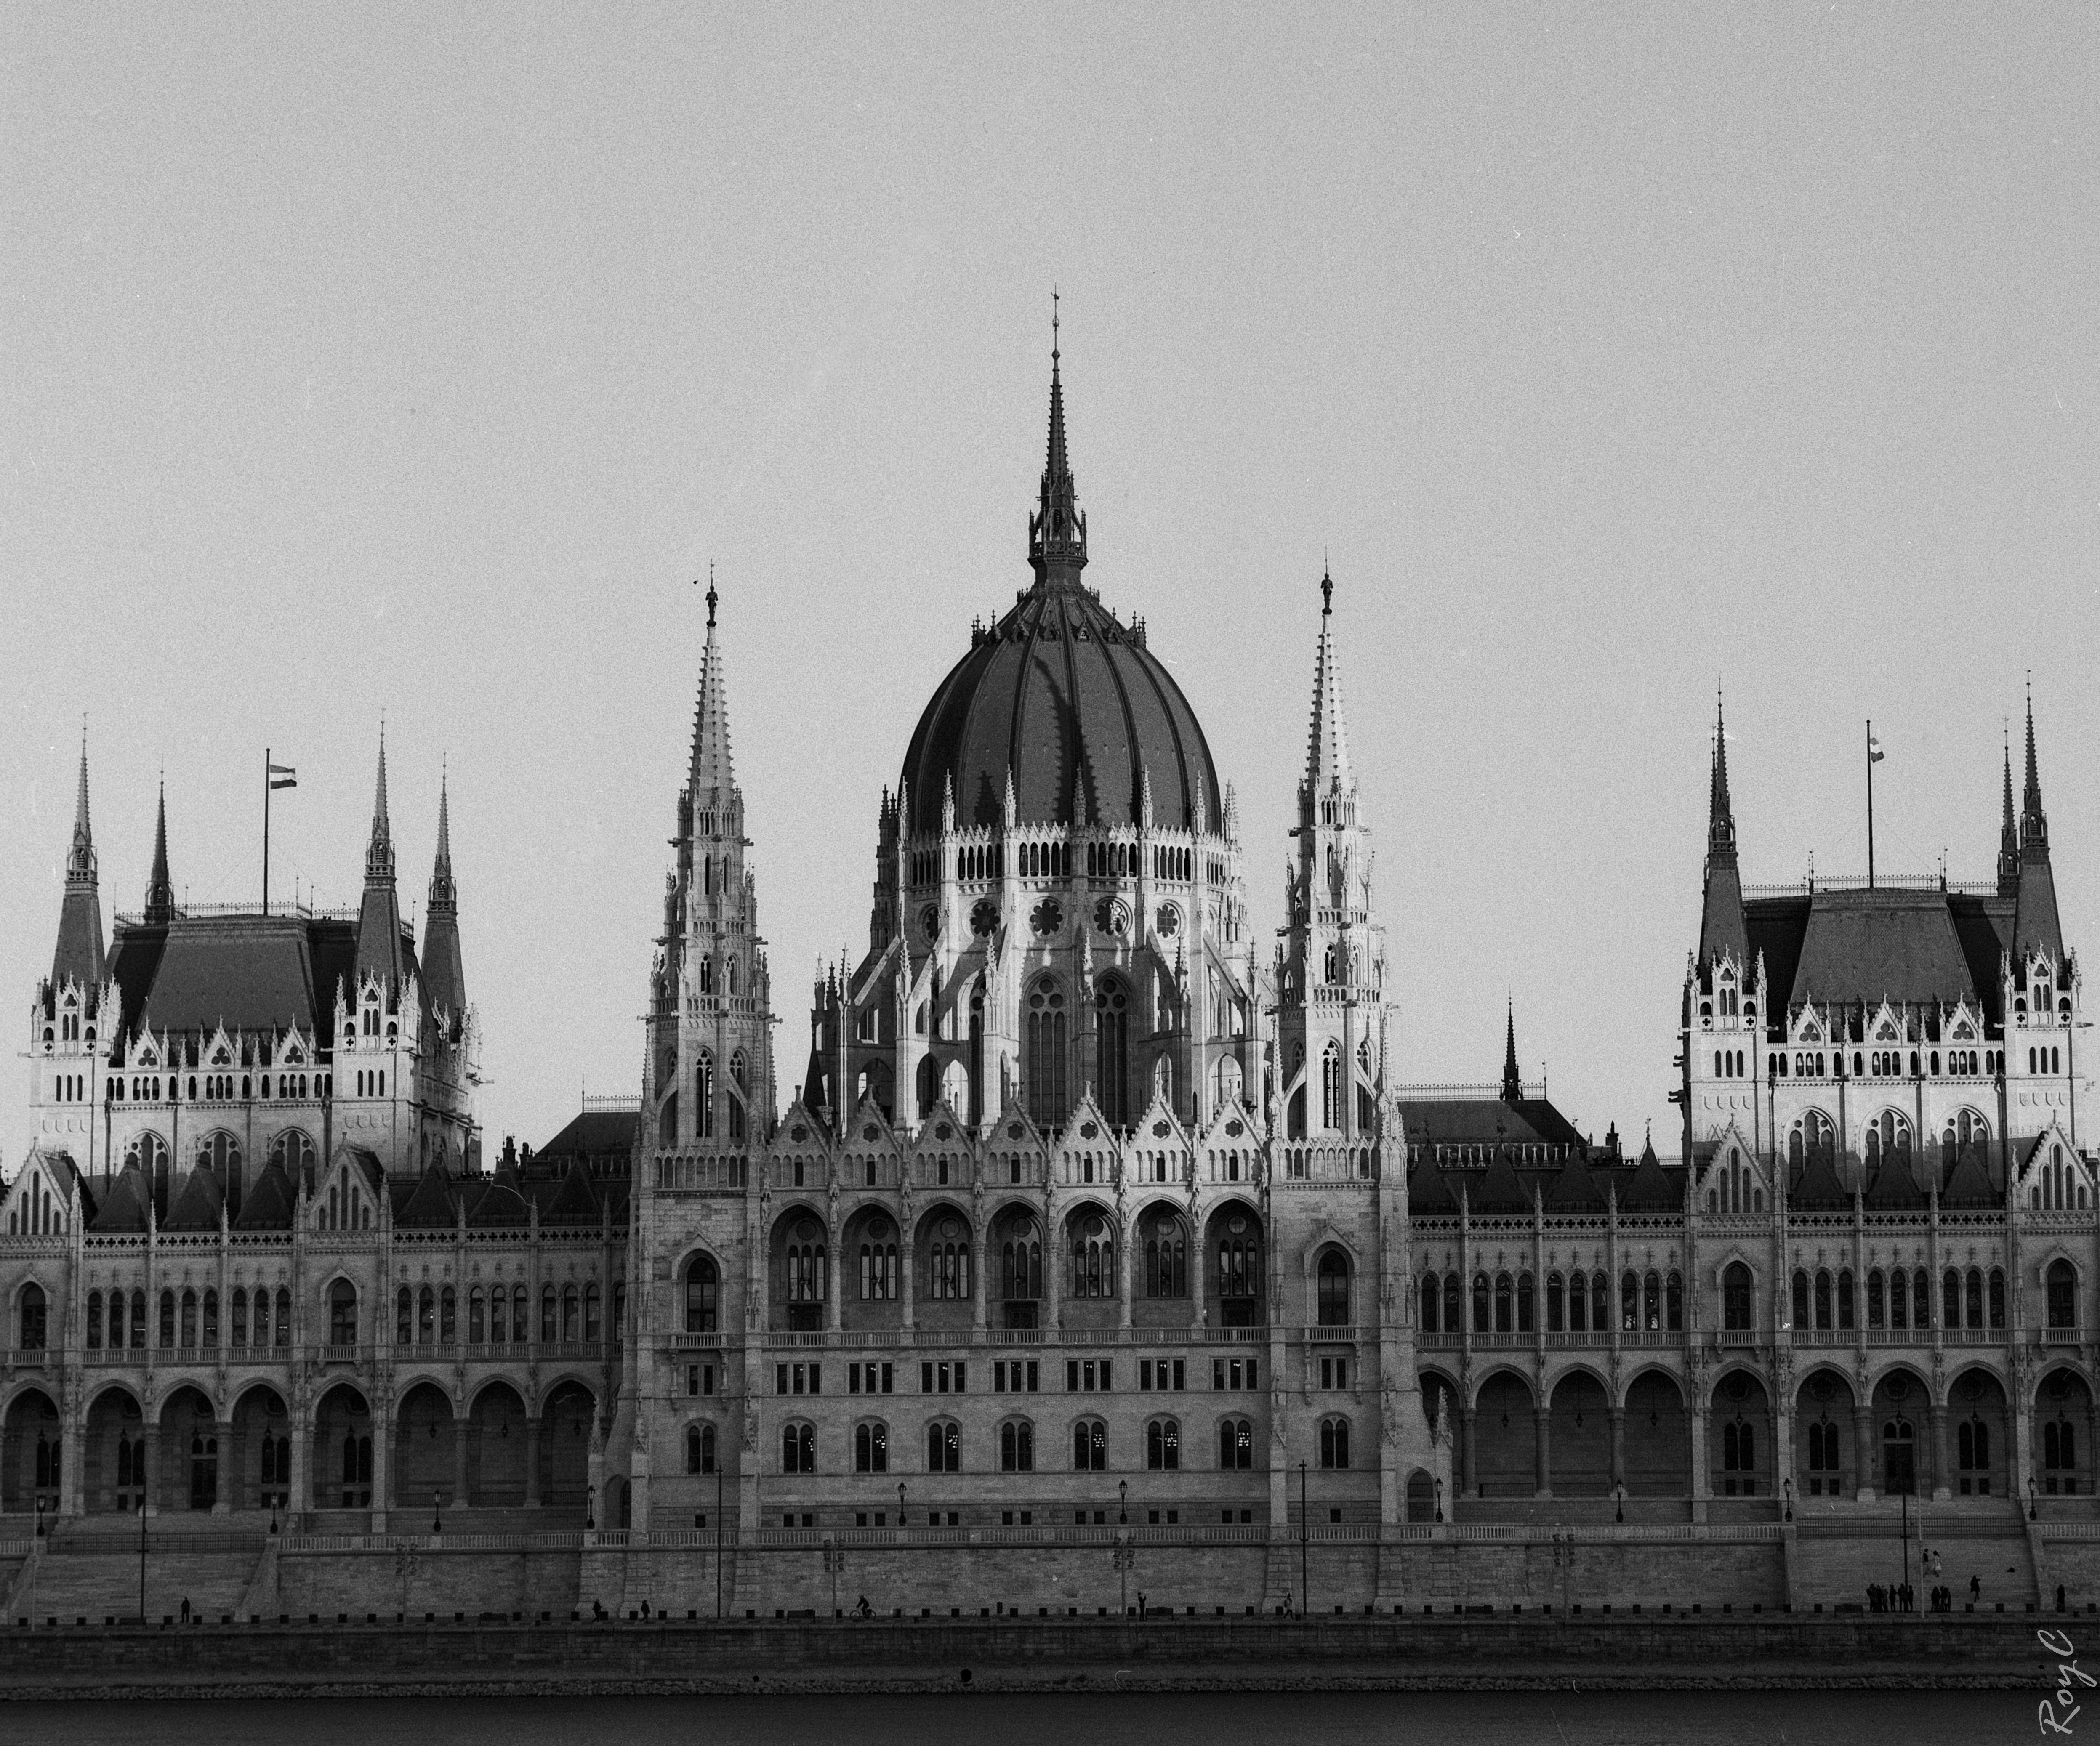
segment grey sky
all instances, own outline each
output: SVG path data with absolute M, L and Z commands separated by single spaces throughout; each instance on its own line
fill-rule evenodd
M 1286 819 L 1304 741 L 1322 549 L 1332 553 L 1352 730 L 1375 826 L 1409 1079 L 1491 1077 L 1511 990 L 1525 1063 L 1586 1127 L 1667 1119 L 1679 978 L 1696 933 L 1713 688 L 1725 681 L 1746 880 L 1863 867 L 1862 718 L 1876 719 L 1881 868 L 1988 876 L 2002 725 L 2032 667 L 2067 937 L 2093 941 L 2100 868 L 2093 715 L 2100 17 L 2089 6 L 1546 8 L 587 9 L 7 7 L 0 31 L 0 579 L 7 607 L 0 985 L 26 1004 L 55 932 L 81 712 L 89 712 L 104 902 L 137 906 L 164 764 L 175 884 L 198 902 L 257 893 L 262 747 L 301 770 L 276 813 L 274 884 L 355 902 L 382 710 L 406 890 L 427 881 L 441 759 L 449 756 L 468 977 L 485 1023 L 488 1130 L 544 1140 L 589 1087 L 629 1091 L 705 617 L 690 580 L 717 562 L 735 739 L 772 955 L 782 1080 L 800 1080 L 815 955 L 865 944 L 876 805 L 924 701 L 986 613 L 1026 583 L 1025 518 L 1042 462 L 1050 286 L 1061 288 L 1074 461 L 1103 599 L 1148 619 L 1239 793 L 1259 921 L 1279 921 Z

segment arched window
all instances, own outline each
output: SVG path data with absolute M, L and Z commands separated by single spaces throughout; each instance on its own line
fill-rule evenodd
M 1179 1423 L 1175 1418 L 1163 1418 L 1148 1421 L 1145 1431 L 1146 1463 L 1149 1470 L 1176 1470 L 1179 1467 Z
M 1908 1120 L 1899 1111 L 1886 1109 L 1868 1121 L 1863 1137 L 1865 1160 L 1870 1172 L 1886 1161 L 1907 1168 L 1910 1159 L 1912 1131 Z
M 1339 1250 L 1330 1248 L 1322 1254 L 1318 1264 L 1317 1320 L 1321 1326 L 1340 1326 L 1350 1324 L 1350 1276 L 1348 1259 Z
M 1052 977 L 1040 977 L 1028 991 L 1026 1021 L 1026 1087 L 1029 1118 L 1046 1131 L 1061 1126 L 1071 1104 L 1067 1085 L 1068 1018 L 1062 986 Z
M 1493 1291 L 1493 1332 L 1507 1334 L 1514 1330 L 1514 1296 L 1512 1279 L 1507 1272 L 1501 1272 L 1495 1276 Z
M 895 1230 L 887 1218 L 877 1214 L 862 1227 L 858 1256 L 859 1295 L 862 1301 L 887 1301 L 899 1295 L 899 1254 Z
M 294 1195 L 303 1177 L 312 1171 L 316 1155 L 312 1140 L 302 1129 L 285 1129 L 271 1139 L 267 1162 L 286 1171 Z
M 972 1296 L 970 1248 L 967 1228 L 959 1217 L 947 1216 L 938 1220 L 925 1245 L 928 1294 L 934 1300 L 965 1300 Z
M 2076 1275 L 2070 1261 L 2060 1259 L 2049 1264 L 2045 1275 L 2047 1325 L 2052 1329 L 2071 1329 L 2077 1325 Z M 1972 1268 L 1970 1295 L 1974 1308 L 1981 1312 L 1981 1279 Z M 1981 1324 L 1980 1312 L 1972 1320 L 1972 1325 Z
M 1569 1332 L 1583 1332 L 1588 1329 L 1588 1276 L 1578 1268 L 1569 1276 L 1568 1298 L 1568 1328 Z
M 1149 1218 L 1144 1228 L 1145 1279 L 1145 1296 L 1152 1298 L 1177 1298 L 1188 1297 L 1186 1224 L 1178 1215 L 1160 1211 Z
M 952 1421 L 938 1420 L 929 1423 L 927 1428 L 927 1471 L 938 1473 L 954 1473 L 960 1470 L 960 1436 L 959 1426 Z
M 704 1049 L 697 1052 L 694 1070 L 694 1127 L 696 1137 L 700 1140 L 712 1139 L 715 1131 L 715 1104 L 713 1064 L 710 1052 Z
M 17 1346 L 23 1350 L 42 1350 L 46 1347 L 47 1334 L 47 1300 L 42 1288 L 33 1282 L 24 1285 L 19 1299 Z
M 1462 1331 L 1461 1312 L 1461 1283 L 1459 1275 L 1454 1272 L 1444 1276 L 1444 1329 L 1448 1334 L 1457 1334 Z
M 1074 1298 L 1111 1298 L 1118 1294 L 1115 1270 L 1114 1236 L 1108 1219 L 1098 1213 L 1083 1211 L 1075 1215 L 1071 1225 L 1070 1260 L 1068 1294 Z
M 1343 1418 L 1335 1417 L 1322 1419 L 1319 1427 L 1320 1466 L 1322 1469 L 1344 1470 L 1350 1466 L 1349 1442 L 1349 1421 Z
M 1566 1331 L 1565 1288 L 1562 1276 L 1556 1271 L 1546 1276 L 1546 1332 L 1556 1334 Z
M 1342 1059 L 1339 1046 L 1331 1038 L 1326 1045 L 1321 1056 L 1322 1127 L 1330 1131 L 1339 1129 L 1343 1124 L 1342 1119 L 1344 1111 Z
M 1096 1418 L 1085 1418 L 1074 1422 L 1073 1435 L 1073 1465 L 1074 1471 L 1101 1471 L 1105 1470 L 1106 1429 L 1104 1421 Z
M 1251 1422 L 1243 1418 L 1227 1418 L 1220 1422 L 1219 1428 L 1219 1466 L 1221 1470 L 1243 1470 L 1251 1469 L 1252 1464 L 1253 1440 Z
M 1034 1470 L 1034 1427 L 1028 1421 L 1008 1421 L 1001 1426 L 999 1434 L 1000 1469 L 1007 1472 L 1030 1472 Z
M 782 1431 L 782 1470 L 783 1474 L 811 1474 L 815 1471 L 814 1426 L 806 1422 L 792 1422 L 783 1425 Z
M 1096 1093 L 1103 1114 L 1112 1126 L 1127 1127 L 1130 1122 L 1128 1071 L 1128 997 L 1124 985 L 1118 977 L 1104 977 L 1096 989 Z
M 1427 1273 L 1421 1279 L 1419 1291 L 1420 1314 L 1420 1331 L 1429 1334 L 1440 1333 L 1440 1294 L 1439 1278 L 1435 1273 Z
M 337 1347 L 351 1347 L 358 1343 L 358 1308 L 356 1289 L 348 1280 L 338 1280 L 329 1290 L 329 1344 Z M 280 1344 L 285 1343 L 280 1331 Z
M 1829 1118 L 1820 1110 L 1810 1109 L 1795 1121 L 1789 1134 L 1789 1162 L 1797 1170 L 1819 1158 L 1827 1162 L 1834 1162 L 1835 1130 Z
M 823 1240 L 823 1228 L 815 1218 L 805 1216 L 797 1221 L 789 1232 L 783 1254 L 784 1296 L 788 1304 L 820 1305 L 825 1301 L 828 1290 L 827 1246 Z
M 88 1294 L 86 1346 L 91 1350 L 102 1348 L 104 1336 L 104 1294 L 98 1290 Z
M 854 1434 L 854 1453 L 855 1471 L 863 1473 L 883 1473 L 887 1471 L 887 1426 L 880 1422 L 866 1422 L 857 1426 Z
M 1665 1325 L 1669 1331 L 1682 1331 L 1684 1326 L 1683 1280 L 1680 1274 L 1672 1270 L 1665 1277 Z
M 1635 1332 L 1639 1329 L 1639 1276 L 1634 1270 L 1627 1269 L 1621 1274 L 1620 1308 L 1622 1332 Z
M 717 1433 L 715 1426 L 710 1425 L 688 1426 L 686 1441 L 686 1471 L 690 1475 L 711 1474 L 717 1470 Z
M 1040 1229 L 1032 1220 L 1023 1219 L 1008 1224 L 1000 1250 L 1002 1297 L 1011 1303 L 1040 1299 L 1043 1293 Z
M 1492 1331 L 1489 1281 L 1485 1272 L 1476 1272 L 1471 1282 L 1471 1298 L 1472 1330 L 1478 1334 Z

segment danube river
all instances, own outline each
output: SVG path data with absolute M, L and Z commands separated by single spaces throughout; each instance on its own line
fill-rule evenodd
M 624 1746 L 929 1746 L 969 1731 L 1004 1746 L 1074 1746 L 1074 1742 L 1142 1742 L 1144 1746 L 1270 1746 L 1290 1738 L 1315 1746 L 1383 1746 L 1417 1740 L 1440 1746 L 1765 1746 L 1765 1743 L 1901 1742 L 1905 1746 L 1979 1746 L 2034 1736 L 2039 1691 L 1831 1691 L 1615 1693 L 1409 1693 L 819 1696 L 577 1699 L 182 1700 L 0 1704 L 0 1727 L 39 1746 L 575 1746 L 579 1740 L 612 1739 Z

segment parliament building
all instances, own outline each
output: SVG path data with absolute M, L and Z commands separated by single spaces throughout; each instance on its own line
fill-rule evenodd
M 1028 532 L 1029 580 L 937 687 L 876 809 L 867 950 L 822 971 L 810 991 L 808 1057 L 783 1078 L 713 591 L 648 988 L 639 1098 L 599 1100 L 539 1149 L 485 1147 L 444 797 L 421 940 L 399 914 L 384 746 L 357 909 L 176 903 L 164 800 L 143 906 L 104 934 L 84 752 L 54 958 L 29 1011 L 29 1133 L 0 1204 L 0 1589 L 9 1617 L 99 1612 L 142 1530 L 211 1614 L 635 1607 L 739 1617 L 832 1608 L 1097 1613 L 1138 1591 L 1177 1611 L 1572 1604 L 1627 1597 L 1777 1607 L 1856 1598 L 1893 1511 L 2025 1586 L 2099 1592 L 2093 1165 L 2079 1139 L 2080 977 L 2060 931 L 2031 704 L 2018 804 L 2008 753 L 1996 879 L 1742 884 L 1723 732 L 1715 722 L 1703 900 L 1675 1021 L 1652 1014 L 1655 1059 L 1683 1114 L 1673 1153 L 1579 1133 L 1520 1071 L 1512 1016 L 1499 1076 L 1475 1087 L 1410 1085 L 1390 993 L 1373 838 L 1379 795 L 1351 755 L 1334 586 L 1307 603 L 1312 699 L 1281 913 L 1251 901 L 1237 802 L 1170 668 L 1092 587 L 1053 351 L 1047 459 Z

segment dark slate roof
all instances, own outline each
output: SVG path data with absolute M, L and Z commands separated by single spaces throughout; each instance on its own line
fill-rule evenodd
M 225 1193 L 217 1177 L 211 1171 L 193 1166 L 175 1198 L 165 1224 L 170 1230 L 197 1232 L 217 1230 Z
M 532 1215 L 514 1171 L 501 1168 L 469 1208 L 468 1222 L 470 1226 L 501 1226 L 527 1224 Z
M 1961 1157 L 1939 1196 L 1943 1206 L 1968 1208 L 1995 1208 L 2003 1205 L 2003 1195 L 1992 1185 L 1977 1151 L 1972 1149 Z
M 296 1025 L 324 1043 L 331 1039 L 334 981 L 346 969 L 355 943 L 351 929 L 338 920 L 254 915 L 182 918 L 157 926 L 120 922 L 110 965 L 120 988 L 124 1025 L 135 1031 L 143 1016 L 158 1030 L 210 1030 L 223 1021 L 230 1030 L 266 1030 Z
M 1458 1210 L 1458 1197 L 1445 1173 L 1427 1163 L 1418 1166 L 1408 1178 L 1410 1214 L 1430 1215 L 1455 1215 Z
M 429 1169 L 417 1179 L 394 1216 L 396 1225 L 410 1228 L 440 1228 L 455 1225 L 457 1222 L 453 1183 L 440 1170 Z
M 1621 1212 L 1668 1212 L 1681 1210 L 1684 1203 L 1683 1170 L 1665 1170 L 1651 1148 L 1644 1149 L 1643 1157 L 1628 1179 L 1617 1193 L 1618 1206 Z
M 1852 1194 L 1838 1179 L 1832 1159 L 1819 1149 L 1811 1154 L 1789 1187 L 1789 1197 L 1792 1206 L 1802 1210 L 1847 1210 L 1852 1206 Z
M 598 1223 L 600 1218 L 599 1203 L 581 1157 L 576 1158 L 554 1195 L 541 1203 L 542 1223 Z
M 1587 1143 L 1548 1100 L 1527 1099 L 1509 1101 L 1493 1097 L 1453 1097 L 1401 1100 L 1399 1106 L 1404 1131 L 1410 1143 L 1485 1144 L 1542 1144 L 1585 1148 Z
M 611 1154 L 625 1155 L 632 1151 L 640 1127 L 639 1112 L 586 1110 L 576 1116 L 552 1139 L 534 1153 L 536 1157 L 601 1157 Z
M 1506 1157 L 1498 1155 L 1476 1181 L 1468 1184 L 1467 1197 L 1469 1210 L 1478 1214 L 1529 1214 L 1533 1209 L 1532 1198 Z
M 1606 1197 L 1603 1188 L 1586 1166 L 1577 1157 L 1557 1173 L 1544 1196 L 1546 1210 L 1557 1214 L 1606 1210 Z
M 232 1225 L 238 1230 L 289 1230 L 292 1226 L 296 1201 L 289 1179 L 282 1165 L 273 1162 L 267 1165 L 246 1193 L 241 1210 Z
M 1141 776 L 1149 774 L 1154 822 L 1162 828 L 1190 829 L 1200 783 L 1212 830 L 1222 818 L 1223 793 L 1202 728 L 1167 667 L 1083 587 L 1038 582 L 948 673 L 924 709 L 911 740 L 899 780 L 911 807 L 908 830 L 929 834 L 942 829 L 944 796 L 951 779 L 957 822 L 962 829 L 999 826 L 1008 770 L 1012 772 L 1019 823 L 1127 825 L 1138 822 Z
M 1908 1162 L 1899 1157 L 1883 1162 L 1865 1193 L 1864 1201 L 1868 1208 L 1882 1210 L 1919 1210 L 1927 1206 L 1927 1197 L 1917 1184 Z
M 99 1197 L 100 1208 L 88 1228 L 96 1232 L 137 1233 L 148 1230 L 149 1193 L 139 1169 L 126 1169 L 110 1182 L 107 1192 Z
M 1998 957 L 2013 920 L 2011 900 L 1919 889 L 1877 888 L 1870 889 L 1819 889 L 1811 895 L 1753 899 L 1745 906 L 1752 953 L 1762 955 L 1776 1012 L 1804 1003 L 1951 1004 L 1964 998 L 1996 1018 Z

